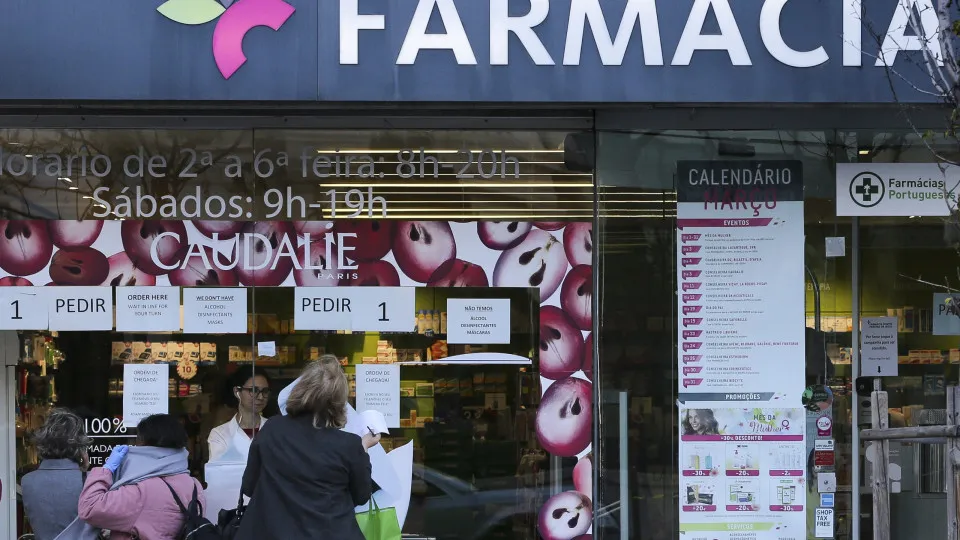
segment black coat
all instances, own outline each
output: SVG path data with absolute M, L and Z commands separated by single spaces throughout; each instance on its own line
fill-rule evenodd
M 365 540 L 355 518 L 354 507 L 369 502 L 372 489 L 370 459 L 357 435 L 331 428 L 314 429 L 311 417 L 274 417 L 264 424 L 252 443 L 242 483 L 242 492 L 252 498 L 235 540 Z

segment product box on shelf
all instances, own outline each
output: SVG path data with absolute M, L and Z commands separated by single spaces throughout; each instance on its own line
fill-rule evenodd
M 133 342 L 133 358 L 132 363 L 141 364 L 148 364 L 153 362 L 152 342 Z
M 909 350 L 906 363 L 911 364 L 918 364 L 922 365 L 935 364 L 939 364 L 943 363 L 943 356 L 940 350 Z
M 217 348 L 216 343 L 208 342 L 204 342 L 200 344 L 200 358 L 199 362 L 204 363 L 216 363 L 217 357 Z
M 436 394 L 447 394 L 454 393 L 451 390 L 451 383 L 453 383 L 458 390 L 458 383 L 456 379 L 452 380 L 447 378 L 437 378 L 434 382 Z
M 167 355 L 171 362 L 178 362 L 184 358 L 184 346 L 183 342 L 167 341 Z
M 132 346 L 132 342 L 113 342 L 112 347 L 111 362 L 117 364 L 131 363 L 133 354 Z
M 251 346 L 228 346 L 228 360 L 231 362 L 252 362 L 254 357 L 254 348 Z
M 416 397 L 433 397 L 435 393 L 434 383 L 416 383 Z
M 169 362 L 169 353 L 167 345 L 167 342 L 152 342 L 152 361 L 155 363 L 165 363 Z
M 398 362 L 421 362 L 423 358 L 423 351 L 420 349 L 398 349 L 396 352 Z
M 191 360 L 195 362 L 199 362 L 201 353 L 200 348 L 200 344 L 197 342 L 184 342 L 184 357 Z

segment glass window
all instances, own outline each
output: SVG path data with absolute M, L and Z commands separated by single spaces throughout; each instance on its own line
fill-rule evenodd
M 559 492 L 590 488 L 590 460 L 574 474 L 577 458 L 589 454 L 593 430 L 591 368 L 584 355 L 592 325 L 593 165 L 571 157 L 569 133 L 474 131 L 1 131 L 0 216 L 7 241 L 0 240 L 0 281 L 7 286 L 86 285 L 100 288 L 118 306 L 129 301 L 130 286 L 177 286 L 174 317 L 161 324 L 159 303 L 140 301 L 141 310 L 91 330 L 23 331 L 24 360 L 18 368 L 18 475 L 34 469 L 41 460 L 30 438 L 54 406 L 70 407 L 83 416 L 95 443 L 89 450 L 90 465 L 100 465 L 116 444 L 136 441 L 130 421 L 130 366 L 160 367 L 164 373 L 161 399 L 143 411 L 166 410 L 181 419 L 189 434 L 190 472 L 208 483 L 209 508 L 234 506 L 248 446 L 263 424 L 280 413 L 279 396 L 308 363 L 330 353 L 342 364 L 350 386 L 350 405 L 358 410 L 382 406 L 391 427 L 380 443 L 387 452 L 409 447 L 414 473 L 404 532 L 438 538 L 537 538 L 537 518 L 545 502 Z M 388 365 L 390 391 L 380 395 L 361 379 L 363 370 Z M 364 308 L 348 315 L 329 287 L 352 287 Z M 134 318 L 168 327 L 121 332 Z M 575 527 L 589 531 L 589 504 L 579 511 Z M 362 316 L 382 327 L 378 332 L 355 326 Z M 349 324 L 325 322 L 339 313 Z
M 808 537 L 813 538 L 812 520 L 817 494 L 813 482 L 791 480 L 792 491 L 770 491 L 768 483 L 727 478 L 722 469 L 735 469 L 730 458 L 738 450 L 725 443 L 703 445 L 703 452 L 682 451 L 677 441 L 683 419 L 678 416 L 678 378 L 687 375 L 679 373 L 677 280 L 677 203 L 678 163 L 683 161 L 740 162 L 799 160 L 804 183 L 804 269 L 807 276 L 805 360 L 807 385 L 827 385 L 835 395 L 832 408 L 807 418 L 807 449 L 769 449 L 796 467 L 783 470 L 836 471 L 842 488 L 837 497 L 837 531 L 841 538 L 849 538 L 850 502 L 849 469 L 850 407 L 848 396 L 852 382 L 848 367 L 844 372 L 842 350 L 850 351 L 849 330 L 833 320 L 850 318 L 850 256 L 835 257 L 826 253 L 826 239 L 841 237 L 850 242 L 850 222 L 834 217 L 834 165 L 847 151 L 834 132 L 744 131 L 640 131 L 629 133 L 599 132 L 597 166 L 599 225 L 599 325 L 600 389 L 604 421 L 600 423 L 600 508 L 609 508 L 619 527 L 601 528 L 599 538 L 616 538 L 625 526 L 631 538 L 650 539 L 675 538 L 685 520 L 681 506 L 722 512 L 721 525 L 736 522 L 738 510 L 746 510 L 754 523 L 760 514 L 769 522 L 778 521 L 785 512 L 801 506 L 807 514 Z M 833 421 L 833 435 L 841 446 L 834 464 L 811 467 L 816 419 L 826 413 Z M 717 420 L 712 409 L 703 414 L 695 413 L 697 426 Z M 697 460 L 697 466 L 680 464 L 680 458 Z M 682 476 L 681 469 L 695 476 Z M 696 530 L 711 530 L 707 524 Z
M 954 211 L 950 217 L 913 216 L 860 218 L 860 275 L 859 286 L 862 318 L 895 317 L 897 326 L 898 377 L 882 377 L 881 388 L 888 393 L 890 427 L 945 424 L 946 387 L 958 383 L 960 356 L 955 335 L 949 330 L 934 327 L 937 316 L 947 313 L 948 300 L 957 288 L 957 223 Z M 890 476 L 893 483 L 891 498 L 891 539 L 915 538 L 918 525 L 947 523 L 943 444 L 905 444 L 891 441 L 890 446 Z M 938 156 L 951 161 L 957 157 L 955 139 L 934 135 L 921 136 L 910 131 L 861 131 L 848 133 L 847 137 L 855 142 L 856 153 L 850 161 L 865 163 L 936 163 Z M 866 508 L 871 508 L 870 485 L 872 452 L 866 452 L 863 481 Z M 860 420 L 865 427 L 870 425 L 869 408 Z M 956 186 L 948 183 L 946 191 L 955 192 Z

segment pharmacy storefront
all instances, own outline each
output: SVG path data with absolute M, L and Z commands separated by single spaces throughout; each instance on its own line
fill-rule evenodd
M 853 163 L 930 162 L 928 144 L 910 129 L 893 98 L 923 104 L 923 76 L 897 0 L 857 2 L 586 0 L 339 0 L 161 0 L 124 4 L 95 0 L 81 12 L 59 0 L 51 7 L 17 0 L 0 25 L 0 42 L 15 50 L 28 44 L 35 62 L 0 60 L 15 76 L 0 83 L 0 330 L 4 368 L 0 376 L 0 526 L 10 539 L 32 534 L 18 491 L 19 480 L 42 460 L 32 437 L 54 407 L 70 407 L 86 421 L 91 466 L 100 465 L 115 445 L 135 441 L 137 420 L 159 411 L 177 416 L 189 431 L 190 471 L 207 485 L 212 511 L 234 504 L 246 454 L 222 436 L 281 413 L 278 395 L 309 362 L 332 353 L 349 377 L 351 406 L 386 424 L 377 460 L 395 481 L 380 484 L 380 506 L 395 506 L 403 533 L 430 539 L 792 540 L 869 537 L 869 499 L 855 496 L 866 485 L 856 429 L 869 414 L 858 400 L 853 323 L 868 315 L 855 281 L 869 252 L 888 256 L 892 233 L 922 222 L 909 216 L 869 235 L 860 214 L 843 211 L 839 183 L 868 206 L 878 195 L 865 168 L 853 187 L 844 168 Z M 905 406 L 935 407 L 940 380 L 920 371 L 904 382 Z M 910 501 L 940 497 L 942 485 L 903 479 Z M 939 111 L 917 106 L 912 123 L 939 129 Z M 920 324 L 919 299 L 886 302 Z M 882 281 L 876 291 L 912 291 L 914 286 Z M 893 83 L 878 56 L 899 66 Z

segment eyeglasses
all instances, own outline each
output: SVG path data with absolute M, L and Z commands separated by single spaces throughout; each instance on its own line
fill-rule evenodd
M 242 387 L 239 388 L 248 394 L 254 395 L 259 398 L 259 397 L 268 398 L 271 394 L 271 390 L 268 388 Z

